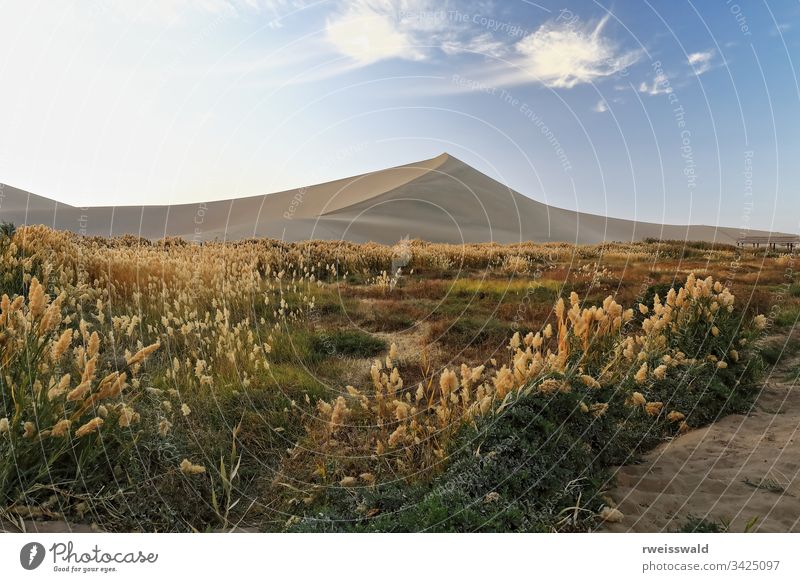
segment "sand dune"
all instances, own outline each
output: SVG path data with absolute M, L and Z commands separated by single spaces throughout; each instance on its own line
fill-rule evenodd
M 521 195 L 448 154 L 443 154 L 432 159 L 303 188 L 259 196 L 171 206 L 131 206 L 76 208 L 6 185 L 0 191 L 0 220 L 23 224 L 40 224 L 90 235 L 111 235 L 134 234 L 153 239 L 169 236 L 178 236 L 197 241 L 267 237 L 288 240 L 323 239 L 392 244 L 406 236 L 437 242 L 485 242 L 554 241 L 581 244 L 608 241 L 633 241 L 649 238 L 698 240 L 731 243 L 741 234 L 739 229 L 697 225 L 664 225 L 610 218 L 551 207 Z M 751 230 L 749 234 L 770 234 Z

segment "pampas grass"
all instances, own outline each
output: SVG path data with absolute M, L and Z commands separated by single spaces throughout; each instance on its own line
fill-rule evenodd
M 159 461 L 149 468 L 162 476 L 211 474 L 211 479 L 189 479 L 196 487 L 223 485 L 221 495 L 235 503 L 231 474 L 242 458 L 235 439 L 246 439 L 274 464 L 276 488 L 309 484 L 304 499 L 327 487 L 376 487 L 399 478 L 422 482 L 441 472 L 462 431 L 486 419 L 498 419 L 520 396 L 579 396 L 581 418 L 606 421 L 620 411 L 642 423 L 658 423 L 672 434 L 688 430 L 693 417 L 656 389 L 690 373 L 731 374 L 747 365 L 757 333 L 771 324 L 764 314 L 744 320 L 731 287 L 683 262 L 674 265 L 681 284 L 654 294 L 634 293 L 621 277 L 644 277 L 654 256 L 684 257 L 681 245 L 669 243 L 612 244 L 577 247 L 563 244 L 447 245 L 410 241 L 402 249 L 403 271 L 396 270 L 397 249 L 371 244 L 313 241 L 292 244 L 263 240 L 195 245 L 172 239 L 155 242 L 80 237 L 39 226 L 25 226 L 0 241 L 0 392 L 0 455 L 14 461 L 0 465 L 0 496 L 5 505 L 46 502 L 42 489 L 55 480 L 84 494 L 104 490 L 143 444 Z M 418 353 L 389 339 L 362 334 L 370 345 L 323 355 L 321 336 L 338 338 L 361 307 L 413 308 L 412 325 L 444 297 L 456 300 L 453 311 L 430 313 L 443 330 L 455 322 L 470 326 L 515 310 L 514 327 L 497 324 L 494 349 L 437 342 Z M 202 465 L 191 462 L 228 439 L 230 410 L 242 419 L 242 433 L 234 436 L 235 462 Z M 702 249 L 703 265 L 729 263 L 745 250 L 721 247 Z M 482 319 L 461 314 L 475 300 Z M 217 512 L 227 525 L 229 508 L 218 498 Z M 263 470 L 260 457 L 247 474 Z M 355 304 L 355 313 L 345 312 L 346 299 Z M 314 384 L 297 373 L 306 369 Z M 456 269 L 463 278 L 449 282 Z

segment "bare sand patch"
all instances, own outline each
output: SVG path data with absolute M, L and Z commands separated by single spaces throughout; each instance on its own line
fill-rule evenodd
M 797 373 L 800 360 L 796 357 L 769 373 L 751 414 L 728 416 L 707 427 L 692 431 L 656 448 L 645 456 L 642 463 L 620 467 L 616 473 L 616 485 L 610 494 L 626 517 L 619 523 L 609 524 L 606 529 L 615 532 L 647 532 L 678 531 L 691 517 L 729 524 L 730 532 L 742 532 L 755 520 L 749 531 L 772 532 L 800 532 L 800 390 L 797 385 Z

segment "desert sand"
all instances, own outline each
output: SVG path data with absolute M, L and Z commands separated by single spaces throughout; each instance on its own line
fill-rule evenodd
M 799 357 L 795 357 L 769 372 L 751 414 L 727 416 L 707 427 L 687 433 L 645 455 L 642 463 L 620 467 L 616 474 L 616 485 L 610 495 L 625 516 L 622 522 L 608 525 L 606 529 L 616 532 L 647 532 L 676 531 L 686 524 L 690 516 L 729 524 L 729 531 L 742 533 L 751 525 L 749 531 L 772 532 L 800 532 L 800 416 L 800 392 L 797 388 Z
M 133 234 L 152 239 L 175 235 L 198 242 L 217 239 L 230 240 L 254 237 L 266 237 L 291 241 L 316 239 L 393 244 L 405 237 L 456 244 L 478 242 L 511 243 L 525 241 L 588 244 L 606 241 L 635 241 L 647 238 L 733 242 L 742 234 L 740 229 L 698 225 L 666 225 L 609 218 L 552 207 L 520 194 L 447 153 L 431 159 L 299 189 L 258 196 L 181 205 L 76 208 L 7 185 L 0 188 L 0 220 L 21 224 L 40 224 L 90 235 L 111 236 Z M 749 231 L 749 235 L 767 235 L 765 231 Z

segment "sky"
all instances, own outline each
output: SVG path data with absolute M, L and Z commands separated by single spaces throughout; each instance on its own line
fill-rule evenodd
M 794 1 L 675 0 L 630 2 L 493 0 L 461 1 L 394 0 L 311 1 L 291 0 L 41 0 L 0 0 L 0 182 L 75 205 L 168 204 L 265 194 L 425 159 L 447 152 L 527 196 L 555 206 L 616 217 L 677 224 L 694 223 L 800 232 L 800 2 Z

